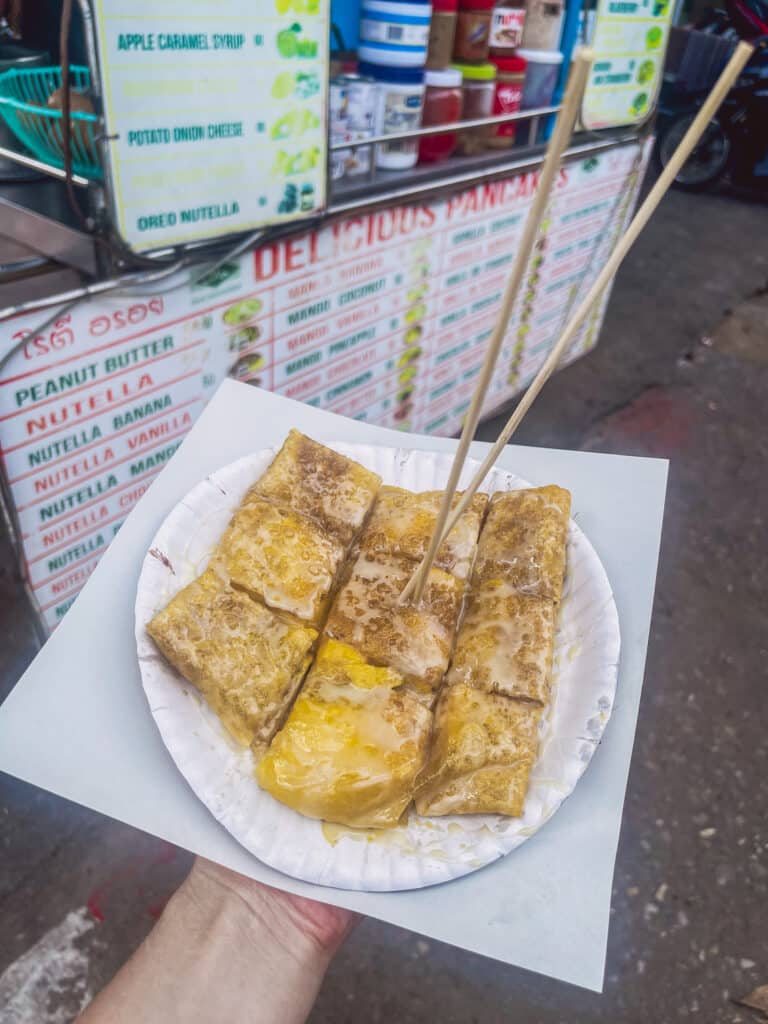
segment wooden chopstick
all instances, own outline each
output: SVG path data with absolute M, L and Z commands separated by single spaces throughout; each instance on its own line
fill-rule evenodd
M 740 42 L 687 132 L 623 235 L 518 404 L 499 437 L 491 448 L 452 512 L 443 523 L 442 531 L 433 541 L 435 550 L 456 524 L 536 398 L 578 330 L 598 300 L 698 142 L 704 131 L 754 51 L 754 47 L 745 42 Z M 415 575 L 425 571 L 426 555 Z
M 444 534 L 444 529 L 467 453 L 474 436 L 516 298 L 525 273 L 563 154 L 569 143 L 580 107 L 593 57 L 593 50 L 580 46 L 574 57 L 561 107 L 547 148 L 531 206 L 527 215 L 521 239 L 505 290 L 488 347 L 464 424 L 430 542 L 423 560 L 402 592 L 400 600 L 405 601 L 412 595 L 417 604 L 421 599 L 429 572 Z

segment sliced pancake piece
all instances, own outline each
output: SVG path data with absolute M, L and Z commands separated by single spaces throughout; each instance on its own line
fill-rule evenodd
M 464 683 L 444 688 L 436 707 L 434 728 L 428 764 L 418 782 L 415 807 L 420 815 L 435 816 L 454 814 L 496 813 L 517 817 L 522 814 L 529 776 L 537 755 L 539 735 L 538 731 L 542 710 L 540 706 L 475 689 Z
M 322 620 L 345 553 L 344 545 L 315 521 L 286 507 L 280 507 L 266 499 L 253 495 L 248 503 L 238 508 L 213 555 L 210 564 L 222 577 L 275 609 L 286 612 L 314 625 Z
M 570 492 L 554 485 L 544 487 L 507 492 L 497 492 L 492 498 L 487 518 L 479 539 L 473 580 L 504 578 L 521 594 L 560 601 L 565 569 L 566 543 L 570 506 Z
M 412 492 L 395 486 L 383 486 L 380 490 L 370 519 L 366 526 L 361 542 L 362 549 L 370 554 L 402 555 L 420 561 L 426 553 L 433 531 L 443 496 L 443 491 Z M 434 564 L 463 580 L 467 578 L 471 569 L 481 522 L 487 502 L 487 495 L 478 493 L 453 529 L 438 550 Z M 453 506 L 460 500 L 461 493 L 454 495 Z
M 402 556 L 372 555 L 361 553 L 335 599 L 325 627 L 325 635 L 353 646 L 374 664 L 390 667 L 402 674 L 411 689 L 428 704 L 433 700 L 447 667 L 463 592 L 463 584 L 454 576 L 440 569 L 431 569 L 421 603 L 399 604 L 399 597 L 415 567 L 413 561 Z
M 451 665 L 446 682 L 448 686 L 463 683 L 488 692 L 545 703 L 549 700 L 557 605 L 553 601 L 536 597 L 520 596 L 505 579 L 474 580 L 464 617 L 458 633 Z
M 292 622 L 228 585 L 214 571 L 208 570 L 177 594 L 147 625 L 148 632 L 164 656 L 177 671 L 200 691 L 233 738 L 242 745 L 254 744 L 257 749 L 269 741 L 282 720 L 307 671 L 318 632 L 303 624 Z
M 307 437 L 292 429 L 281 448 L 266 471 L 246 494 L 243 504 L 248 505 L 254 497 L 267 498 L 281 506 L 299 511 L 317 521 L 343 545 L 349 545 L 364 521 L 381 483 L 381 478 L 358 463 Z
M 281 802 L 307 816 L 354 827 L 386 827 L 396 824 L 412 800 L 415 780 L 426 759 L 432 715 L 403 685 L 403 678 L 393 669 L 373 666 L 349 645 L 326 639 L 286 721 L 255 770 L 259 784 Z

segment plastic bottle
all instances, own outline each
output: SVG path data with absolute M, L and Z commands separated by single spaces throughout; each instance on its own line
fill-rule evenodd
M 490 36 L 490 58 L 502 58 L 514 56 L 515 49 L 521 45 L 526 12 L 525 1 L 516 3 L 511 0 L 498 0 L 492 13 Z
M 413 130 L 420 127 L 425 88 L 423 71 L 418 69 L 385 67 L 361 62 L 359 66 L 359 74 L 376 79 L 377 84 L 374 135 Z M 390 170 L 409 169 L 416 164 L 418 153 L 418 140 L 414 139 L 376 144 L 376 166 L 381 169 Z
M 462 73 L 454 68 L 425 72 L 425 94 L 422 118 L 422 127 L 454 123 L 460 119 L 462 106 Z M 423 162 L 435 162 L 446 159 L 450 156 L 456 147 L 457 137 L 455 131 L 442 134 L 422 137 L 419 144 L 419 160 Z
M 521 46 L 525 49 L 534 50 L 555 51 L 559 46 L 564 14 L 564 0 L 528 0 Z
M 361 9 L 359 59 L 364 62 L 393 67 L 423 67 L 426 61 L 431 19 L 431 4 L 427 2 L 403 2 L 399 0 L 363 0 Z
M 517 112 L 521 109 L 527 62 L 522 56 L 490 59 L 497 69 L 492 115 L 497 115 Z M 502 149 L 512 147 L 516 132 L 515 122 L 508 122 L 491 127 L 487 143 L 490 148 Z
M 491 116 L 494 98 L 496 69 L 493 64 L 487 63 L 476 64 L 456 63 L 453 67 L 462 72 L 463 77 L 462 90 L 462 105 L 461 120 L 470 120 Z M 462 130 L 459 134 L 457 152 L 466 155 L 479 153 L 486 149 L 489 135 L 489 126 L 481 126 Z
M 474 61 L 481 62 L 487 60 L 492 12 L 495 0 L 459 0 L 458 14 L 454 47 L 454 60 L 458 62 Z
M 432 16 L 429 39 L 426 66 L 427 70 L 441 70 L 447 68 L 452 59 L 457 20 L 458 0 L 433 0 L 432 9 Z

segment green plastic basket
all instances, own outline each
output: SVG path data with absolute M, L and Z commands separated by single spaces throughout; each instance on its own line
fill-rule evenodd
M 16 137 L 29 148 L 38 159 L 62 169 L 64 165 L 63 154 L 62 112 L 47 106 L 49 96 L 61 87 L 61 68 L 57 66 L 26 69 L 11 69 L 0 76 L 0 113 Z M 102 170 L 98 161 L 98 150 L 94 135 L 98 121 L 96 114 L 72 111 L 70 136 L 73 172 L 89 178 L 102 179 Z M 70 66 L 70 89 L 86 93 L 90 87 L 90 73 L 88 67 Z

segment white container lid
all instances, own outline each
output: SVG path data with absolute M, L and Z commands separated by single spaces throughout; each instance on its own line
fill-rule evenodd
M 523 57 L 526 61 L 536 63 L 557 65 L 563 62 L 564 56 L 562 52 L 558 50 L 542 50 L 518 48 L 515 52 L 516 56 Z
M 426 70 L 424 81 L 426 86 L 447 87 L 461 87 L 462 83 L 462 73 L 456 69 L 446 69 L 442 70 Z
M 388 2 L 388 0 L 362 0 L 362 12 L 369 10 L 378 13 L 396 16 L 423 18 L 431 16 L 431 2 L 415 3 Z
M 403 68 L 423 68 L 427 52 L 427 47 L 401 50 L 387 46 L 373 47 L 360 43 L 357 49 L 358 61 L 384 67 Z

